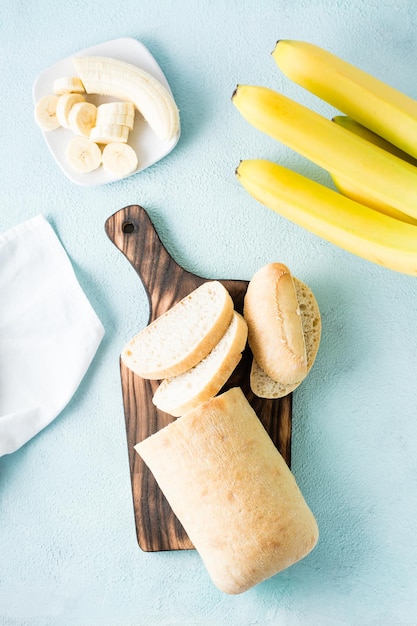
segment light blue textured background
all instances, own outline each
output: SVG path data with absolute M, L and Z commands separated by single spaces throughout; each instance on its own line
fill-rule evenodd
M 275 159 L 330 186 L 329 176 L 307 161 L 248 126 L 229 101 L 236 83 L 257 83 L 273 87 L 329 116 L 335 111 L 281 76 L 270 55 L 277 38 L 305 39 L 326 47 L 417 99 L 417 5 L 414 0 L 278 0 L 228 1 L 154 0 L 22 2 L 2 0 L 0 24 L 0 226 L 1 232 L 41 212 L 51 222 L 69 255 L 80 282 L 106 329 L 106 336 L 77 394 L 54 423 L 19 451 L 0 460 L 0 626 L 276 625 L 305 626 L 417 624 L 417 341 L 416 280 L 376 266 L 339 249 L 270 212 L 250 198 L 234 179 L 235 168 L 241 158 L 262 157 Z M 135 202 L 148 209 L 168 250 L 187 270 L 213 278 L 249 278 L 263 264 L 278 260 L 288 264 L 295 275 L 312 287 L 322 310 L 323 340 L 313 372 L 294 396 L 293 472 L 318 521 L 322 537 L 316 549 L 306 559 L 241 596 L 227 597 L 213 586 L 196 552 L 145 554 L 136 546 L 118 364 L 120 347 L 147 322 L 147 302 L 136 273 L 106 237 L 103 223 L 113 212 Z M 165 72 L 181 110 L 182 136 L 174 152 L 150 169 L 118 183 L 92 189 L 72 185 L 55 165 L 33 120 L 32 84 L 38 74 L 55 62 L 85 47 L 123 36 L 135 37 L 148 47 Z

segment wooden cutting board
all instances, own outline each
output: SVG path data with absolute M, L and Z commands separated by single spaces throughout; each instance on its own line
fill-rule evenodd
M 152 397 L 159 383 L 143 379 L 131 372 L 120 360 L 120 369 L 134 510 L 138 543 L 142 550 L 149 551 L 192 549 L 193 545 L 170 507 L 149 470 L 134 449 L 134 445 L 170 423 L 174 418 L 158 410 L 152 403 Z M 132 205 L 119 210 L 105 222 L 106 233 L 115 246 L 124 254 L 138 274 L 148 294 L 150 310 L 149 323 L 155 319 L 208 279 L 193 274 L 185 270 L 174 261 L 163 245 L 146 211 L 138 205 Z M 269 434 L 286 461 L 290 465 L 291 443 L 292 395 L 279 400 L 267 400 L 258 398 L 251 393 L 249 386 L 249 374 L 251 362 L 251 355 L 247 347 L 238 367 L 222 391 L 234 386 L 240 386 Z M 237 311 L 242 313 L 243 300 L 247 287 L 247 280 L 219 280 L 229 290 Z

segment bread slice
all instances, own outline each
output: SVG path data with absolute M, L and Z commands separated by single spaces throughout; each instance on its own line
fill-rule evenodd
M 315 360 L 319 347 L 321 336 L 321 317 L 319 308 L 315 297 L 309 287 L 293 276 L 293 278 L 300 311 L 307 356 L 307 372 L 308 374 Z M 275 381 L 264 372 L 255 359 L 253 359 L 250 376 L 250 386 L 254 394 L 260 397 L 272 399 L 283 397 L 294 391 L 301 383 L 303 379 L 290 385 Z
M 289 270 L 283 263 L 271 263 L 259 269 L 250 280 L 244 300 L 244 317 L 248 325 L 248 342 L 254 357 L 256 361 L 269 377 L 288 385 L 302 380 L 307 375 L 307 360 L 305 343 L 301 320 L 301 316 L 293 279 Z
M 318 539 L 317 523 L 298 486 L 292 473 L 272 441 L 240 388 L 235 387 L 211 399 L 136 445 L 135 449 L 149 467 L 166 498 L 202 559 L 215 585 L 225 593 L 236 594 L 243 592 L 303 558 L 314 548 Z
M 164 379 L 153 396 L 153 402 L 160 410 L 177 417 L 194 408 L 216 395 L 227 381 L 241 359 L 247 340 L 247 325 L 243 317 L 239 313 L 234 312 L 231 323 L 220 341 L 207 356 L 194 367 L 182 374 L 173 378 Z
M 122 350 L 121 359 L 126 366 L 138 375 L 146 379 L 154 379 L 158 380 L 179 375 L 193 367 L 208 355 L 225 333 L 232 319 L 234 303 L 227 289 L 218 281 L 207 281 L 150 324 L 129 341 Z

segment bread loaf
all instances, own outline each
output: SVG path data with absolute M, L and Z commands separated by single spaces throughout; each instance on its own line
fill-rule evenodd
M 142 330 L 125 345 L 121 354 L 122 361 L 131 370 L 143 378 L 160 380 L 165 378 L 179 375 L 193 367 L 208 355 L 225 333 L 231 321 L 234 308 L 233 300 L 223 285 L 218 281 L 207 281 Z
M 306 349 L 307 361 L 307 375 L 313 365 L 319 348 L 321 336 L 321 317 L 319 308 L 315 297 L 309 287 L 295 277 L 293 277 L 294 284 L 300 311 L 302 325 Z M 254 394 L 260 397 L 265 398 L 274 399 L 283 397 L 294 391 L 301 383 L 303 379 L 291 384 L 287 384 L 274 380 L 267 375 L 253 358 L 250 374 L 250 387 Z
M 150 469 L 172 508 L 201 557 L 215 585 L 225 593 L 236 594 L 243 592 L 303 558 L 313 549 L 318 539 L 317 524 L 297 485 L 293 475 L 264 428 L 240 388 L 233 388 L 194 409 L 135 446 L 136 450 Z
M 291 273 L 285 265 L 280 263 L 271 263 L 258 270 L 249 283 L 244 302 L 244 317 L 248 325 L 248 342 L 256 362 L 269 377 L 286 385 L 297 383 L 307 375 L 307 356 L 299 306 Z
M 153 397 L 153 402 L 160 410 L 177 417 L 194 408 L 206 401 L 218 393 L 229 378 L 241 359 L 247 340 L 247 325 L 243 317 L 238 313 L 234 311 L 231 323 L 220 341 L 207 356 L 194 367 L 180 375 L 172 378 L 166 379 L 160 384 Z

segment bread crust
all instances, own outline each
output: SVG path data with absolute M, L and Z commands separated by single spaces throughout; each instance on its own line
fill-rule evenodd
M 314 295 L 308 286 L 294 276 L 293 278 L 294 284 L 300 309 L 307 356 L 307 374 L 309 373 L 315 361 L 320 344 L 321 334 L 321 317 L 319 307 Z M 273 399 L 284 397 L 295 390 L 303 381 L 301 380 L 291 384 L 284 384 L 269 377 L 262 369 L 253 357 L 250 375 L 250 386 L 253 393 L 259 397 Z
M 254 275 L 249 283 L 244 302 L 244 316 L 248 326 L 248 342 L 256 361 L 269 377 L 286 385 L 297 383 L 304 379 L 307 374 L 307 357 L 299 305 L 292 276 L 288 267 L 281 263 L 272 263 L 262 267 Z
M 243 592 L 303 558 L 314 548 L 318 539 L 318 529 L 316 521 L 297 485 L 293 475 L 264 428 L 240 388 L 235 387 L 192 410 L 155 434 L 136 445 L 135 449 L 149 467 L 175 513 L 201 557 L 215 585 L 226 594 L 237 594 Z

